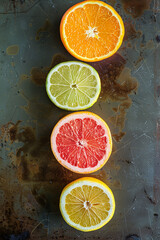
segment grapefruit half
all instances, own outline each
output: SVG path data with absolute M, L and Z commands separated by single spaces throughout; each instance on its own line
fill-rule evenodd
M 51 148 L 55 157 L 61 165 L 74 172 L 84 174 L 94 172 L 103 167 L 109 158 L 112 150 L 112 140 L 110 130 L 108 126 L 105 121 L 95 114 L 90 112 L 78 112 L 67 115 L 63 118 L 57 123 L 52 132 L 51 137 Z

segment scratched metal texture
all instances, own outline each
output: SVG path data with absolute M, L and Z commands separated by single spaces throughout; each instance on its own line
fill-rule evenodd
M 138 82 L 138 88 L 128 97 L 129 105 L 123 112 L 117 110 L 124 101 L 118 100 L 113 101 L 112 97 L 105 97 L 105 86 L 101 97 L 98 101 L 89 111 L 99 114 L 110 126 L 113 137 L 113 152 L 107 164 L 96 173 L 91 175 L 100 179 L 107 183 L 114 193 L 116 202 L 116 210 L 113 219 L 101 229 L 94 232 L 84 233 L 75 230 L 67 225 L 62 218 L 59 211 L 58 202 L 61 191 L 65 185 L 74 179 L 81 177 L 66 170 L 57 163 L 50 150 L 49 139 L 52 128 L 61 117 L 65 116 L 68 112 L 57 108 L 49 100 L 45 91 L 44 80 L 54 54 L 60 54 L 55 58 L 66 59 L 72 59 L 61 43 L 59 33 L 59 23 L 64 12 L 79 0 L 0 0 L 0 101 L 1 141 L 0 176 L 0 240 L 14 240 L 36 239 L 43 240 L 59 239 L 74 240 L 82 239 L 119 240 L 160 240 L 160 119 L 160 4 L 160 0 L 124 1 L 108 1 L 120 14 L 125 22 L 126 36 L 122 46 L 118 52 L 117 64 L 122 61 L 127 73 L 121 77 L 122 85 L 124 76 Z M 116 139 L 116 134 L 120 134 L 123 131 L 121 139 Z M 117 124 L 119 113 L 122 118 L 121 123 Z M 115 71 L 114 67 L 111 71 Z

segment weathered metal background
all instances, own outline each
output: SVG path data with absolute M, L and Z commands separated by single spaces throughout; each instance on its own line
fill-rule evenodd
M 64 12 L 79 0 L 0 0 L 0 108 L 1 130 L 0 187 L 0 240 L 21 240 L 30 239 L 37 240 L 66 239 L 75 240 L 79 239 L 122 240 L 160 240 L 160 234 L 160 141 L 160 23 L 160 0 L 107 0 L 121 15 L 125 23 L 126 34 L 122 47 L 114 56 L 100 63 L 93 64 L 100 74 L 102 82 L 102 91 L 98 102 L 88 110 L 99 114 L 109 125 L 112 132 L 114 144 L 112 156 L 106 165 L 96 173 L 91 175 L 100 179 L 107 183 L 113 191 L 116 199 L 116 211 L 113 220 L 100 230 L 88 233 L 82 233 L 69 227 L 63 220 L 59 211 L 58 203 L 61 190 L 67 183 L 81 176 L 70 172 L 60 166 L 54 158 L 50 149 L 49 139 L 51 131 L 57 121 L 69 112 L 57 108 L 49 100 L 45 91 L 45 77 L 50 68 L 59 62 L 73 59 L 65 50 L 60 40 L 59 33 L 59 23 Z

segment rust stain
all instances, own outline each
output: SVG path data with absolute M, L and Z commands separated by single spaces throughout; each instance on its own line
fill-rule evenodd
M 136 93 L 136 92 L 138 88 L 138 83 L 136 78 L 131 76 L 131 71 L 130 69 L 125 67 L 122 71 L 118 78 L 118 81 L 116 81 L 115 88 L 115 99 L 118 100 L 127 100 L 129 99 L 129 95 L 132 94 Z M 113 96 L 114 98 L 114 93 Z
M 30 78 L 31 77 L 26 74 L 21 74 L 20 77 L 20 82 L 24 80 L 26 80 Z
M 31 69 L 31 78 L 34 83 L 41 86 L 45 84 L 46 78 L 49 71 L 49 69 L 47 68 L 41 68 L 43 69 L 34 67 Z
M 128 21 L 124 23 L 125 27 L 125 33 L 124 40 L 132 40 L 136 38 L 140 38 L 142 35 L 142 31 L 140 30 L 136 30 L 135 27 L 132 22 Z
M 119 130 L 118 134 L 112 134 L 112 135 L 116 142 L 120 142 L 125 135 L 127 133 L 120 131 Z M 125 120 L 125 119 L 124 118 L 124 120 Z
M 140 64 L 138 63 L 140 63 L 144 60 L 143 55 L 143 54 L 140 50 L 140 54 L 138 58 L 134 64 L 136 67 Z
M 10 45 L 12 46 L 8 46 L 7 50 L 6 48 L 6 53 L 9 55 L 17 55 L 19 51 L 19 46 L 17 45 Z
M 132 46 L 131 42 L 128 42 L 127 45 L 128 48 L 132 48 Z
M 134 18 L 141 17 L 139 16 L 143 15 L 144 11 L 149 9 L 150 8 L 150 4 L 152 0 L 122 0 L 120 1 L 124 4 L 123 5 L 124 10 Z
M 108 185 L 109 185 L 111 181 L 109 173 L 107 173 L 107 171 L 102 168 L 103 169 L 101 169 L 97 172 L 90 174 L 89 175 L 90 177 L 94 177 L 99 179 L 99 180 L 103 181 Z M 87 174 L 86 176 L 88 176 Z
M 21 121 L 19 119 L 19 122 L 18 120 L 16 124 L 11 123 L 12 125 L 9 129 L 9 134 L 11 142 L 15 141 L 16 139 L 18 125 L 19 125 Z
M 121 131 L 124 127 L 126 116 L 126 110 L 130 107 L 132 103 L 131 99 L 127 99 L 129 100 L 124 101 L 118 106 L 116 115 L 110 117 L 111 122 L 115 125 L 116 125 Z
M 38 29 L 36 35 L 35 39 L 38 41 L 38 39 L 39 41 L 42 36 L 43 36 L 42 33 L 47 32 L 48 33 L 52 33 L 51 28 L 52 30 L 52 26 L 48 19 L 47 18 L 43 26 Z M 30 26 L 32 26 L 31 24 Z
M 153 49 L 155 46 L 153 40 L 149 40 L 146 44 L 141 44 L 141 48 L 146 49 Z
M 2 6 L 3 6 L 2 10 L 3 8 L 2 14 L 9 14 L 24 13 L 28 11 L 30 9 L 37 3 L 39 2 L 36 0 L 28 0 L 30 1 L 22 0 L 9 0 L 7 1 L 3 1 Z
M 118 78 L 124 68 L 126 61 L 120 54 L 116 53 L 111 57 L 102 61 L 93 63 L 90 63 L 98 72 L 100 76 L 101 80 L 101 88 L 100 99 L 104 101 L 106 101 L 109 97 L 109 99 L 114 101 L 119 100 L 120 95 L 118 85 L 117 87 Z
M 49 67 L 50 68 L 52 68 L 58 64 L 62 62 L 69 61 L 68 57 L 67 57 L 64 55 L 60 53 L 56 54 L 52 57 L 52 59 L 51 63 Z
M 98 63 L 91 63 L 91 64 L 98 72 L 100 76 L 101 80 L 101 90 L 100 99 L 104 101 L 108 99 L 112 100 L 113 101 L 121 101 L 126 100 L 128 99 L 130 94 L 132 94 L 137 91 L 138 85 L 138 83 L 136 79 L 131 76 L 131 71 L 129 68 L 125 68 L 125 64 L 126 62 L 124 58 L 120 55 L 118 54 L 113 55 L 110 60 L 107 59 L 102 61 Z
M 38 211 L 39 207 L 34 199 L 30 193 L 30 189 L 23 186 L 23 191 L 21 184 L 17 182 L 17 179 L 15 173 L 15 169 L 12 165 L 5 167 L 5 171 L 1 167 L 1 174 L 0 179 L 4 179 L 0 183 L 1 192 L 3 192 L 3 196 L 1 193 L 1 199 L 0 206 L 1 210 L 0 219 L 0 239 L 32 239 L 38 240 L 37 231 L 33 234 L 32 233 L 35 227 L 39 224 L 38 220 L 39 219 L 35 220 L 35 215 L 34 211 Z M 48 235 L 42 224 L 42 226 L 38 230 L 46 236 Z M 26 204 L 29 204 L 30 208 L 29 209 L 25 208 Z M 14 181 L 10 181 L 13 176 Z M 30 236 L 33 235 L 34 239 Z
M 120 181 L 118 180 L 114 180 L 112 184 L 113 187 L 117 189 L 122 189 L 122 185 Z
M 46 120 L 53 116 L 55 112 L 55 108 L 54 108 L 52 103 L 50 102 L 47 104 L 41 103 L 35 99 L 31 99 L 29 100 L 23 96 L 23 93 L 22 95 L 25 99 L 27 102 L 28 103 L 24 106 L 22 106 L 22 109 L 24 109 L 26 113 L 27 113 L 36 119 L 38 124 L 42 126 L 43 124 L 42 125 L 42 120 Z
M 22 127 L 18 128 L 18 127 L 21 122 L 20 119 L 16 124 L 12 124 L 14 125 L 9 129 L 9 134 L 11 142 L 17 141 L 27 143 L 29 143 L 27 142 L 32 143 L 35 139 L 35 134 L 33 128 L 29 127 L 30 126 L 24 127 Z
M 98 72 L 100 76 L 101 80 L 101 91 L 100 98 L 98 98 L 102 101 L 112 101 L 117 102 L 118 106 L 113 108 L 114 114 L 114 115 L 109 118 L 112 123 L 118 130 L 118 132 L 113 133 L 113 138 L 114 136 L 115 141 L 119 142 L 124 137 L 125 133 L 125 132 L 122 131 L 124 127 L 126 118 L 127 111 L 131 105 L 132 103 L 130 96 L 132 94 L 136 94 L 138 87 L 138 83 L 136 78 L 132 77 L 130 69 L 125 67 L 126 62 L 124 58 L 120 55 L 119 54 L 115 54 L 115 55 L 108 59 L 104 60 L 100 62 L 92 63 L 91 64 Z
M 108 161 L 108 168 L 117 172 L 120 170 L 120 165 L 116 164 L 114 160 L 112 158 L 112 161 Z M 114 152 L 114 151 L 113 150 L 113 152 Z
M 136 50 L 140 52 L 138 57 L 136 61 L 135 60 L 134 64 L 136 68 L 144 59 L 144 55 L 145 57 L 146 50 L 151 50 L 155 48 L 155 45 L 153 40 L 150 40 L 146 43 L 142 42 L 140 45 L 140 46 L 137 50 L 137 46 L 136 45 L 134 46 Z
M 48 73 L 53 67 L 62 62 L 68 61 L 67 57 L 65 55 L 61 54 L 55 54 L 52 59 L 50 66 L 48 68 L 47 66 L 45 67 L 40 68 L 34 67 L 31 69 L 31 80 L 36 84 L 40 86 L 43 86 L 45 84 L 47 75 Z
M 14 209 L 14 207 L 15 201 L 13 197 L 10 200 L 8 196 L 6 196 L 6 200 L 7 199 L 4 205 L 4 207 L 2 211 L 2 215 L 0 218 L 1 219 L 0 222 L 1 226 L 0 227 L 0 235 L 1 239 L 32 239 L 37 240 L 39 239 L 38 235 L 45 235 L 47 238 L 47 231 L 43 228 L 43 224 L 38 230 L 38 234 L 37 235 L 37 231 L 33 234 L 31 236 L 31 234 L 34 229 L 39 223 L 35 220 L 30 217 L 17 215 Z
M 118 180 L 112 180 L 111 175 L 110 173 L 107 173 L 107 171 L 103 169 L 100 170 L 96 173 L 90 174 L 89 176 L 97 178 L 102 181 L 106 183 L 109 186 L 117 189 L 121 189 L 122 187 L 121 182 Z M 110 163 L 110 171 L 116 170 L 114 171 L 119 171 L 120 167 L 121 166 L 114 164 L 116 163 L 112 163 L 111 165 Z
M 27 230 L 30 235 L 30 239 L 39 239 L 38 236 L 44 235 L 45 240 L 47 236 L 47 232 L 43 228 L 43 223 L 39 223 L 37 215 L 40 204 L 44 207 L 49 205 L 51 210 L 57 211 L 60 192 L 64 186 L 65 182 L 64 179 L 69 182 L 73 179 L 69 177 L 72 175 L 67 172 L 59 165 L 57 161 L 53 161 L 53 154 L 51 153 L 49 139 L 49 134 L 40 138 L 36 138 L 35 129 L 29 126 L 22 126 L 21 120 L 16 123 L 9 122 L 1 127 L 1 138 L 4 143 L 3 147 L 9 146 L 10 150 L 7 157 L 11 160 L 9 166 L 4 169 L 4 175 L 3 172 L 3 168 L 1 168 L 0 183 L 0 189 L 4 192 L 4 196 L 0 203 L 0 208 L 2 209 L 0 219 L 0 237 L 5 237 L 1 239 L 10 239 L 11 234 L 17 236 L 24 233 Z M 20 209 L 15 211 L 16 204 Z M 29 217 L 25 215 L 29 213 Z M 77 176 L 74 177 L 76 180 Z M 12 173 L 11 175 L 7 173 Z
M 6 147 L 6 145 L 10 139 L 9 134 L 8 136 L 8 131 L 9 127 L 13 125 L 13 123 L 11 122 L 9 122 L 1 126 L 0 131 L 0 140 L 4 142 L 3 147 Z

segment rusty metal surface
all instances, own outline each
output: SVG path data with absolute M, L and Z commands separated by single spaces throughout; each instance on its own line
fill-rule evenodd
M 118 11 L 124 20 L 126 33 L 122 47 L 114 56 L 100 63 L 92 63 L 100 75 L 102 83 L 102 90 L 98 102 L 89 110 L 100 115 L 110 126 L 113 138 L 113 152 L 109 161 L 102 169 L 91 175 L 102 180 L 110 186 L 114 193 L 116 201 L 116 211 L 113 220 L 97 232 L 82 233 L 67 226 L 60 214 L 58 204 L 61 191 L 66 184 L 82 176 L 73 173 L 61 167 L 51 153 L 49 141 L 50 133 L 56 122 L 69 112 L 60 109 L 53 105 L 48 98 L 45 91 L 45 79 L 49 69 L 60 62 L 73 59 L 65 50 L 60 40 L 59 33 L 59 23 L 64 12 L 79 0 L 0 0 L 0 27 L 1 31 L 0 42 L 0 84 L 0 113 L 1 127 L 0 142 L 1 146 L 0 169 L 0 240 L 15 240 L 36 239 L 43 240 L 62 239 L 71 240 L 75 239 L 126 240 L 160 240 L 160 234 L 160 163 L 160 43 L 160 0 L 123 0 L 119 1 L 111 0 L 106 1 Z

